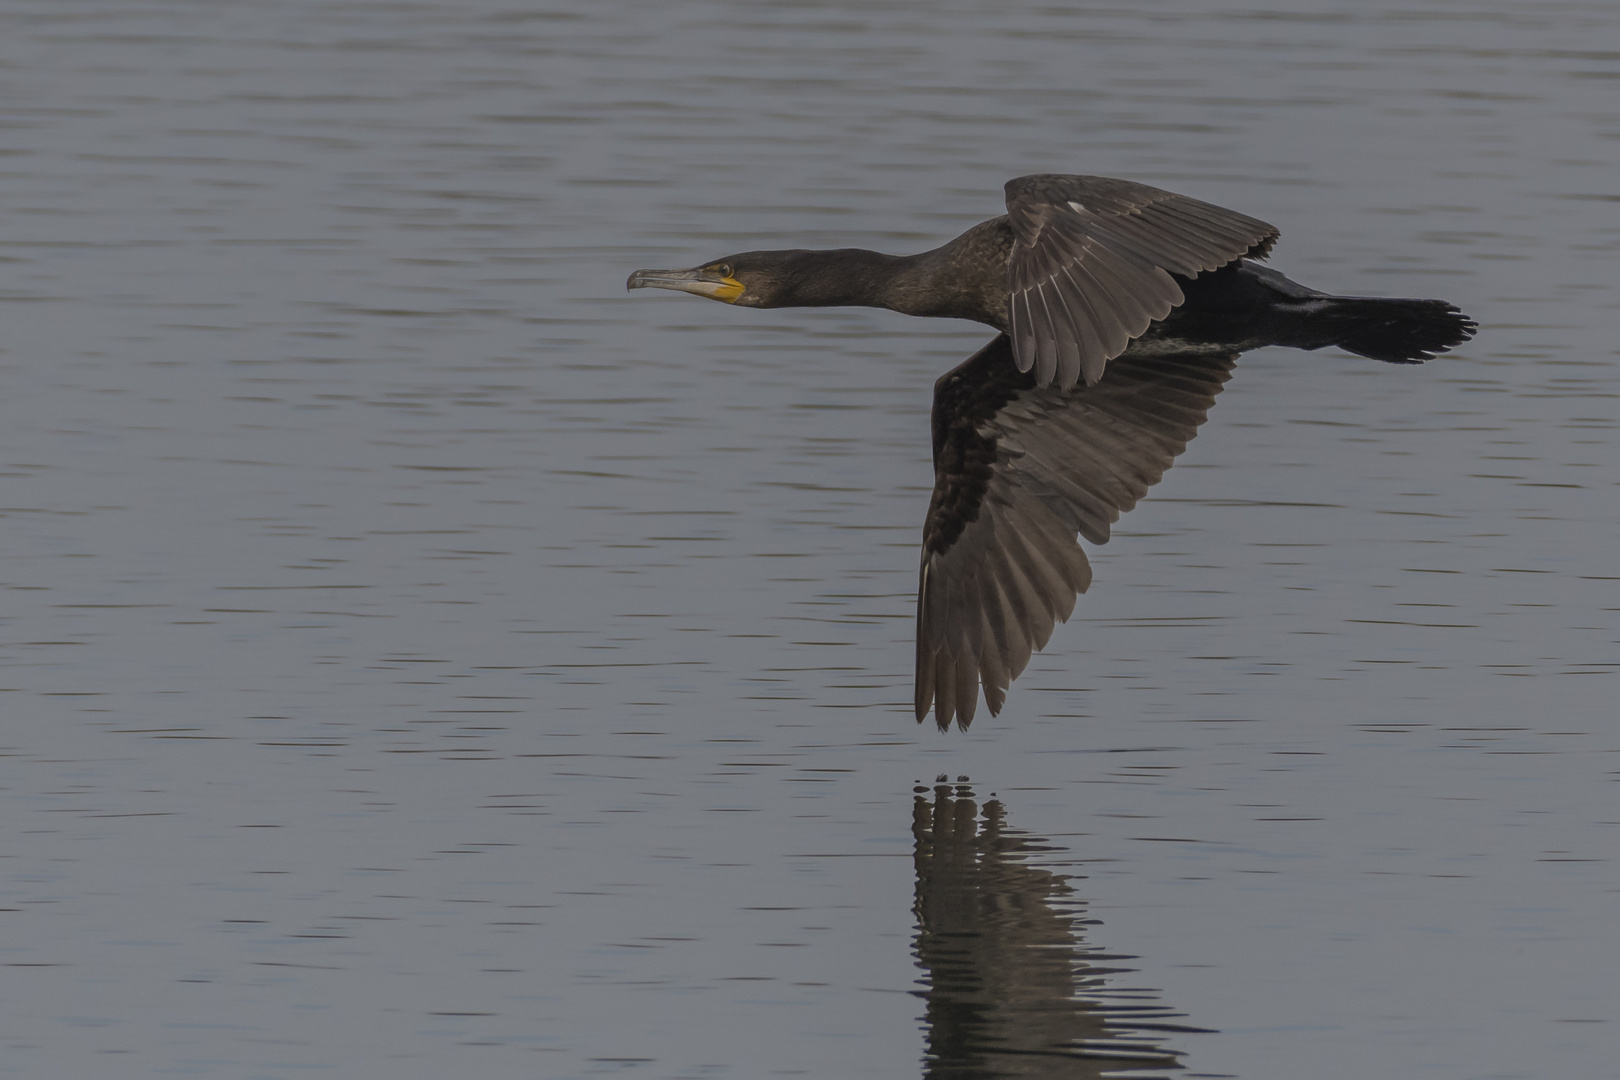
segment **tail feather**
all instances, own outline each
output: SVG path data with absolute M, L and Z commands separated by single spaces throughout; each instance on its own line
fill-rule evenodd
M 1333 337 L 1332 343 L 1351 353 L 1390 363 L 1420 363 L 1467 341 L 1477 331 L 1477 324 L 1454 306 L 1442 300 L 1335 297 L 1312 320 Z

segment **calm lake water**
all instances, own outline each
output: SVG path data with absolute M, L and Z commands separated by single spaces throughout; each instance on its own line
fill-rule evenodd
M 1181 1076 L 1332 1080 L 1620 1077 L 1614 970 L 1620 965 L 1620 683 L 1620 435 L 1620 8 L 1596 0 L 1090 4 L 619 2 L 589 4 L 19 0 L 0 9 L 0 518 L 0 806 L 0 1075 L 27 1077 L 416 1078 Z M 1093 557 L 1097 582 L 992 718 L 944 736 L 910 717 L 913 605 L 933 379 L 988 340 L 984 328 L 863 310 L 753 311 L 622 287 L 627 273 L 760 247 L 857 246 L 916 252 L 1000 212 L 1003 181 L 1037 170 L 1127 176 L 1236 208 L 1281 226 L 1274 265 L 1318 289 L 1451 299 L 1482 323 L 1475 342 L 1422 368 L 1274 349 L 1250 354 L 1182 462 Z

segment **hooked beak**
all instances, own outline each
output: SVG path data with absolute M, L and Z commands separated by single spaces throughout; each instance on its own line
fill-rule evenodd
M 744 292 L 745 286 L 733 277 L 723 276 L 712 270 L 698 268 L 681 270 L 665 270 L 649 269 L 639 270 L 629 276 L 626 289 L 657 288 L 685 292 L 730 303 L 734 302 Z

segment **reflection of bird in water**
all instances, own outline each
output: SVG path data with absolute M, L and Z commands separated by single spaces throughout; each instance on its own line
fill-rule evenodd
M 918 604 L 915 706 L 919 722 L 933 706 L 940 729 L 972 721 L 981 685 L 991 714 L 999 712 L 1007 688 L 1090 584 L 1091 570 L 1074 534 L 1104 544 L 1113 523 L 1155 484 L 1194 435 L 1241 352 L 1270 344 L 1312 350 L 1332 346 L 1389 363 L 1419 363 L 1470 338 L 1476 325 L 1444 301 L 1331 296 L 1305 287 L 1260 264 L 1279 235 L 1274 226 L 1229 210 L 1132 182 L 1089 176 L 1035 175 L 1006 184 L 1007 214 L 977 225 L 943 247 L 905 258 L 857 249 L 753 251 L 682 270 L 637 270 L 627 287 L 675 289 L 746 307 L 874 306 L 913 315 L 967 318 L 996 328 L 1001 335 L 935 384 L 932 424 L 936 484 L 925 523 Z
M 981 818 L 968 786 L 939 783 L 931 803 L 919 795 L 914 801 L 917 939 L 914 949 L 925 976 L 927 1050 L 924 1076 L 930 1080 L 989 1080 L 1001 1077 L 1097 1078 L 1127 1069 L 1178 1068 L 1178 1054 L 1157 1044 L 1161 1034 L 1202 1030 L 1165 1022 L 1178 1016 L 1148 993 L 1107 986 L 1104 977 L 1127 969 L 1095 966 L 1096 961 L 1125 959 L 1086 951 L 1075 930 L 1084 924 L 1065 878 L 1028 862 L 1029 854 L 1052 850 L 1046 842 L 1007 827 L 1001 802 L 987 801 Z

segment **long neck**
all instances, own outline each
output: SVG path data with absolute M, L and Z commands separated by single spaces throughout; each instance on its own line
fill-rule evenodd
M 798 250 L 787 254 L 780 272 L 782 285 L 768 306 L 816 307 L 839 306 L 889 307 L 888 298 L 898 279 L 912 277 L 908 265 L 915 257 L 894 256 L 863 249 Z
M 768 306 L 864 306 L 885 308 L 910 315 L 969 319 L 1007 330 L 1005 270 L 1011 238 L 1002 218 L 983 223 L 940 248 L 910 256 L 896 256 L 860 249 L 787 252 L 780 271 L 783 288 Z

